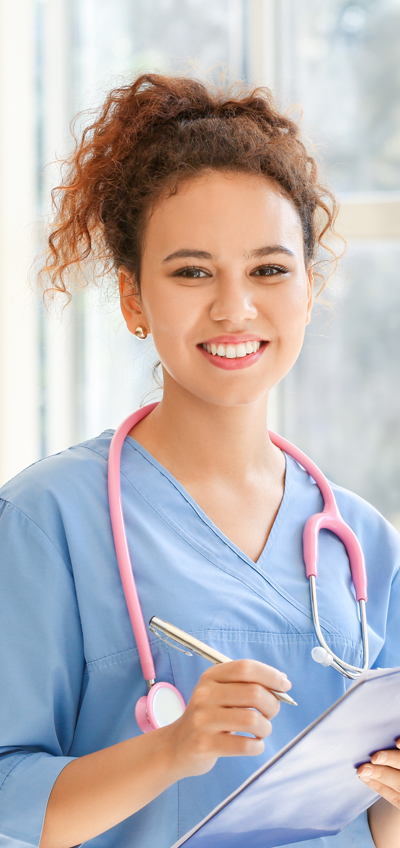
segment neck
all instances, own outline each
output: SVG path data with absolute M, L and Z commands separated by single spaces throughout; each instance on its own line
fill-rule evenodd
M 267 429 L 267 414 L 268 394 L 252 403 L 240 406 L 219 406 L 192 395 L 166 375 L 164 397 L 153 413 L 136 427 L 133 436 L 157 459 L 179 479 L 210 479 L 215 476 L 244 480 L 255 473 L 267 470 L 272 471 L 274 466 L 282 461 L 281 454 L 270 441 Z

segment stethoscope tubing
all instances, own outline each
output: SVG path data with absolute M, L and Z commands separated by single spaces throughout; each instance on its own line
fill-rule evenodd
M 129 614 L 137 645 L 143 675 L 150 689 L 156 678 L 156 674 L 147 631 L 135 582 L 126 534 L 121 495 L 121 483 L 120 464 L 122 448 L 125 439 L 131 429 L 151 412 L 158 404 L 154 403 L 139 409 L 122 422 L 115 432 L 110 447 L 108 465 L 108 490 L 110 515 L 116 553 L 121 579 Z
M 315 481 L 323 497 L 324 505 L 322 512 L 310 517 L 306 523 L 303 533 L 303 547 L 306 575 L 310 582 L 312 616 L 318 640 L 331 659 L 331 666 L 348 678 L 356 678 L 369 664 L 368 634 L 365 605 L 367 598 L 367 585 L 365 561 L 361 546 L 355 534 L 342 518 L 332 490 L 325 476 L 310 458 L 294 445 L 276 433 L 268 431 L 272 443 L 293 457 Z M 360 611 L 363 652 L 363 668 L 358 668 L 347 663 L 334 654 L 324 639 L 319 620 L 316 586 L 318 563 L 318 536 L 321 529 L 328 529 L 340 538 L 348 554 L 352 578 Z M 151 412 L 158 404 L 152 403 L 136 411 L 125 419 L 116 430 L 110 445 L 108 468 L 108 491 L 111 523 L 120 575 L 131 622 L 137 645 L 143 675 L 150 690 L 155 685 L 156 675 L 148 634 L 136 586 L 126 534 L 121 495 L 121 474 L 120 469 L 122 446 L 131 429 Z
M 333 652 L 326 642 L 324 638 L 320 624 L 319 619 L 316 589 L 316 578 L 312 575 L 310 578 L 310 592 L 313 621 L 317 637 L 320 644 L 330 656 L 333 660 L 331 666 L 345 676 L 351 679 L 355 679 L 361 674 L 361 669 L 357 667 L 347 663 Z M 367 628 L 367 622 L 365 604 L 365 600 L 361 599 L 359 602 L 363 651 L 363 670 L 367 670 L 369 666 L 369 646 Z
M 294 458 L 310 475 L 315 481 L 322 494 L 324 504 L 323 511 L 310 517 L 306 523 L 303 533 L 303 552 L 306 570 L 306 575 L 310 580 L 311 576 L 318 577 L 318 537 L 320 530 L 325 529 L 329 530 L 340 538 L 346 549 L 349 558 L 350 566 L 357 602 L 362 600 L 367 601 L 367 581 L 364 555 L 359 542 L 353 530 L 346 524 L 341 516 L 333 491 L 324 475 L 311 459 L 298 448 L 278 434 L 269 430 L 269 435 L 272 442 Z

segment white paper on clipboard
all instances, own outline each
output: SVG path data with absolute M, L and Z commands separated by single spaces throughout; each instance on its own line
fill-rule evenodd
M 263 766 L 193 829 L 174 844 L 173 848 L 274 848 L 283 845 L 336 834 L 372 804 L 378 797 L 371 789 L 360 781 L 356 774 L 357 766 L 368 760 L 373 752 L 380 749 L 395 747 L 395 741 L 400 735 L 400 668 L 371 671 L 362 674 L 342 697 Z

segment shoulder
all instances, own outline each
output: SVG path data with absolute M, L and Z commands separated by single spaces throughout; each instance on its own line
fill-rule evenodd
M 400 543 L 400 533 L 373 505 L 357 494 L 334 483 L 330 482 L 331 487 L 334 493 L 339 508 L 343 518 L 356 532 L 356 528 L 361 532 L 367 535 L 387 536 L 392 539 L 395 545 Z
M 64 516 L 81 510 L 83 501 L 94 498 L 106 499 L 107 463 L 109 447 L 113 431 L 105 431 L 100 436 L 73 446 L 57 454 L 39 460 L 24 470 L 0 488 L 0 516 L 11 509 L 16 517 L 20 516 L 21 523 L 27 520 L 49 536 L 59 533 Z
M 394 579 L 400 568 L 400 535 L 396 528 L 385 519 L 376 508 L 357 494 L 335 483 L 328 481 L 334 493 L 342 518 L 351 528 L 359 540 L 364 553 L 369 574 L 373 573 L 390 582 Z M 303 525 L 309 516 L 322 510 L 323 506 L 322 496 L 315 482 L 304 468 L 293 459 L 292 466 L 293 476 L 296 486 L 295 490 Z
M 400 533 L 390 522 L 385 519 L 377 509 L 358 495 L 335 484 L 331 484 L 336 498 L 339 509 L 344 520 L 354 531 L 360 542 L 364 552 L 368 572 L 372 569 L 382 579 L 386 578 L 392 580 L 398 575 L 400 568 Z

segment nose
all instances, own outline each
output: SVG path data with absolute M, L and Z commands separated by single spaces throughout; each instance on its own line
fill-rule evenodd
M 257 317 L 257 309 L 252 300 L 247 281 L 231 277 L 228 279 L 218 281 L 214 293 L 214 298 L 210 310 L 210 316 L 213 320 L 221 322 L 223 321 L 228 322 L 233 325 L 238 326 Z

